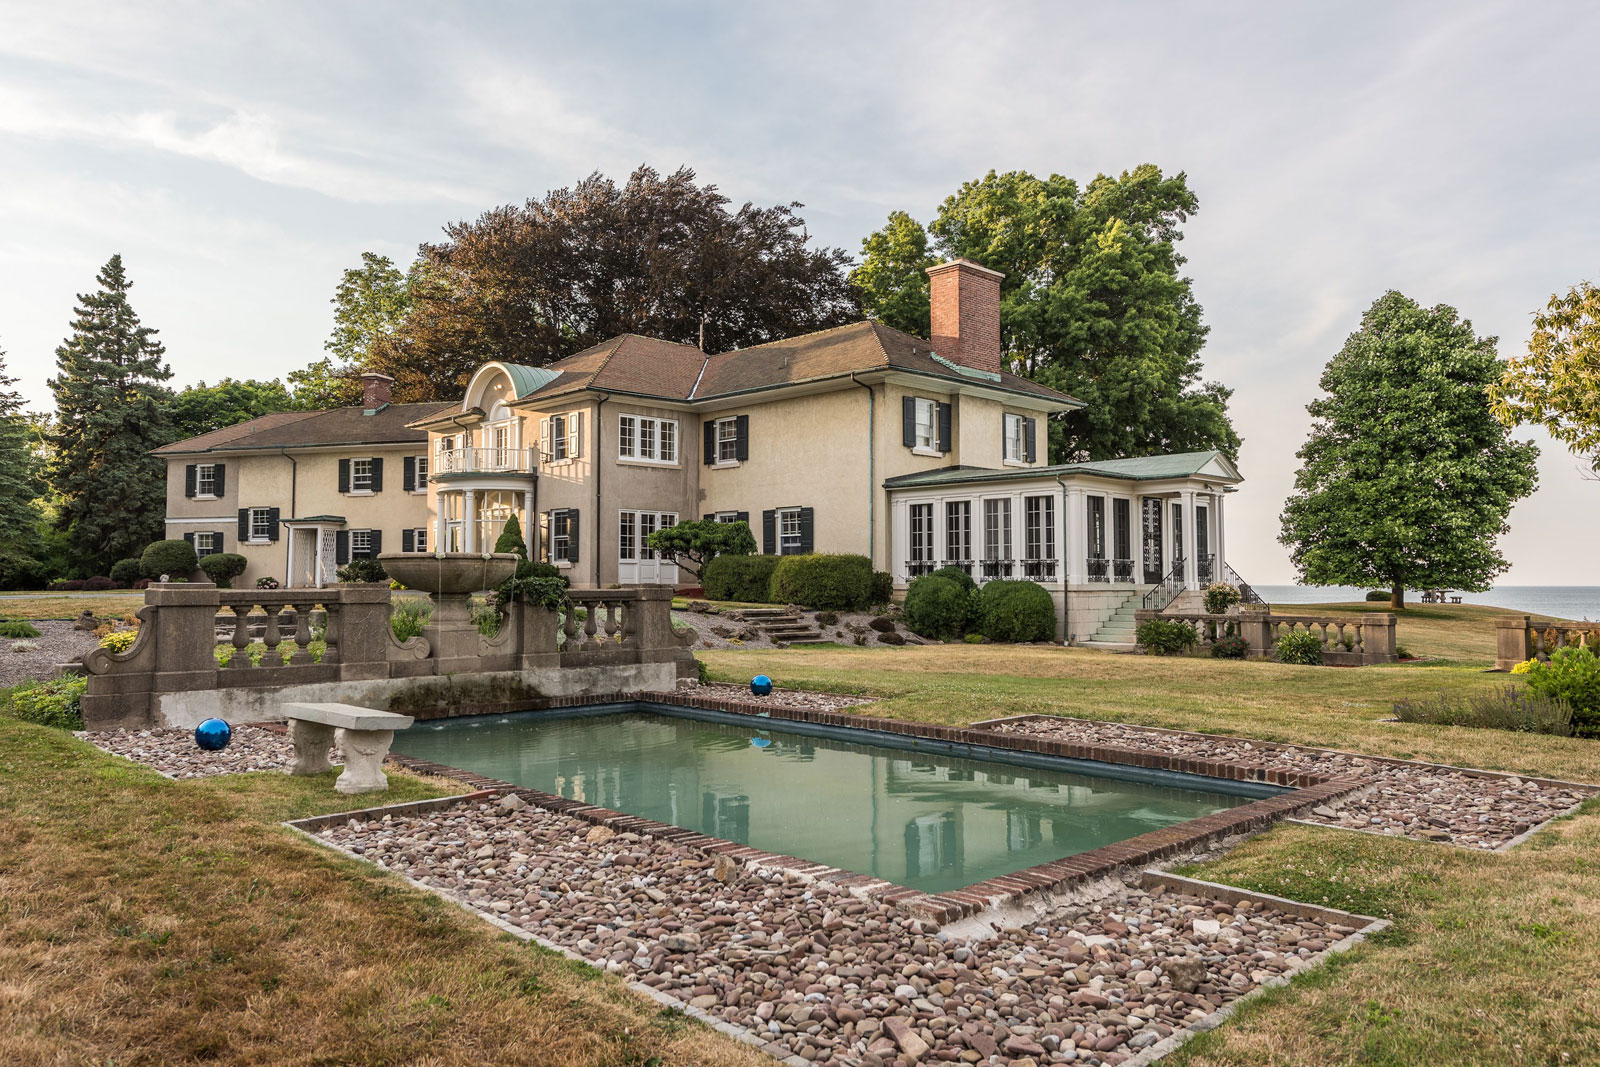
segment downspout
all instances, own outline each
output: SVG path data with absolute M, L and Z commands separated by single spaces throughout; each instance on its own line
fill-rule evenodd
M 1070 520 L 1068 506 L 1067 485 L 1059 474 L 1055 478 L 1062 491 L 1061 528 L 1063 554 L 1061 575 L 1063 588 L 1063 625 L 1064 645 L 1071 645 L 1073 636 L 1070 627 L 1070 583 L 1068 579 L 1070 572 L 1070 564 L 1066 556 L 1067 535 L 1068 529 L 1067 524 Z
M 287 451 L 286 447 L 280 447 L 280 455 L 291 463 L 291 495 L 290 510 L 292 519 L 296 511 L 297 473 L 297 461 Z M 285 535 L 285 587 L 291 586 L 292 564 L 290 538 Z M 320 562 L 320 544 L 319 546 L 318 562 Z
M 875 508 L 877 487 L 875 475 L 875 392 L 872 386 L 858 381 L 855 372 L 851 372 L 850 377 L 852 382 L 868 391 L 869 399 L 868 458 L 868 481 L 869 485 L 868 506 L 869 558 L 875 554 Z M 892 566 L 884 569 L 893 570 Z
M 595 507 L 591 522 L 594 547 L 592 562 L 596 579 L 595 587 L 600 589 L 601 503 L 601 484 L 603 463 L 601 464 L 603 420 L 600 410 L 612 394 L 601 392 L 595 407 L 594 432 L 595 441 L 593 467 L 594 473 L 594 493 Z

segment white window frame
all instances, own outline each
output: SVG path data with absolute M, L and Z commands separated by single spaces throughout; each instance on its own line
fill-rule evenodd
M 935 516 L 934 503 L 930 502 L 909 503 L 908 527 L 909 547 L 908 561 L 914 563 L 932 563 L 936 561 L 934 528 Z
M 263 507 L 249 508 L 248 522 L 249 544 L 263 544 L 270 543 L 270 509 Z
M 413 539 L 413 551 L 417 553 L 428 553 L 428 527 L 421 527 L 412 529 Z
M 428 455 L 413 456 L 413 493 L 426 493 L 427 489 L 430 464 Z
M 193 536 L 193 547 L 197 556 L 201 557 L 217 552 L 217 547 L 215 543 L 215 531 L 197 532 Z M 202 538 L 205 542 L 202 547 Z
M 937 402 L 926 398 L 914 397 L 914 443 L 912 451 L 917 454 L 932 456 L 940 455 L 938 448 Z
M 558 565 L 570 565 L 569 555 L 570 543 L 570 515 L 568 509 L 558 509 L 549 516 L 550 532 L 549 544 L 550 560 Z
M 1004 413 L 1003 418 L 1003 462 L 1018 465 L 1026 465 L 1026 446 L 1024 428 L 1024 416 L 1008 413 Z
M 372 494 L 373 474 L 373 459 L 368 457 L 350 459 L 349 493 L 354 494 Z M 360 469 L 360 465 L 365 465 L 364 474 Z
M 714 441 L 717 451 L 714 466 L 738 466 L 738 432 L 737 417 L 728 417 L 716 420 Z
M 712 521 L 721 524 L 727 524 L 740 521 L 738 518 L 738 512 L 734 510 L 714 512 L 712 516 Z
M 631 414 L 620 414 L 618 428 L 618 457 L 621 462 L 668 466 L 676 466 L 678 462 L 678 437 L 676 420 Z
M 945 501 L 946 563 L 972 563 L 976 558 L 973 552 L 972 503 L 970 499 Z M 958 509 L 959 522 L 952 522 L 952 509 Z M 951 552 L 952 546 L 961 549 L 960 555 Z
M 795 507 L 777 509 L 775 519 L 778 555 L 800 554 L 803 543 L 802 508 Z
M 1056 556 L 1056 535 L 1055 498 L 1050 495 L 1036 495 L 1024 497 L 1024 560 L 1054 560 Z
M 349 555 L 351 559 L 364 558 L 371 558 L 372 548 L 372 529 L 357 529 L 349 531 Z M 358 538 L 362 540 L 365 544 L 358 544 Z M 359 557 L 357 553 L 365 553 Z
M 1011 497 L 1000 497 L 983 499 L 983 560 L 1004 561 L 1014 559 L 1013 546 L 1011 504 Z
M 195 499 L 216 499 L 215 484 L 215 472 L 216 464 L 196 464 L 195 491 Z

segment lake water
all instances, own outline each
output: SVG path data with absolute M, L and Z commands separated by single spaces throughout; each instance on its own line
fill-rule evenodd
M 420 722 L 395 737 L 395 751 L 783 855 L 799 857 L 929 892 L 950 890 L 1250 802 L 1251 796 L 1205 789 L 1210 780 L 1187 774 L 1167 779 L 1202 786 L 1196 789 L 1113 777 L 1128 771 L 1098 763 L 1094 775 L 951 757 L 930 752 L 853 743 L 799 733 L 645 712 L 617 711 L 580 717 L 521 715 Z
M 1493 606 L 1515 612 L 1549 616 L 1569 620 L 1600 620 L 1600 587 L 1570 586 L 1501 586 L 1482 593 L 1463 593 L 1455 590 L 1451 595 L 1462 595 L 1463 603 Z M 1267 602 L 1281 604 L 1342 603 L 1363 600 L 1367 589 L 1362 587 L 1285 585 L 1253 587 Z M 1420 603 L 1420 591 L 1407 593 L 1407 604 Z

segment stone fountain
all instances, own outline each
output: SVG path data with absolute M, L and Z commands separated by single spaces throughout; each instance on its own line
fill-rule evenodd
M 514 574 L 520 557 L 511 553 L 390 553 L 378 557 L 388 574 L 406 587 L 431 594 L 434 604 L 430 620 L 424 631 L 441 675 L 474 668 L 479 661 L 481 636 L 471 618 L 471 596 L 496 589 Z

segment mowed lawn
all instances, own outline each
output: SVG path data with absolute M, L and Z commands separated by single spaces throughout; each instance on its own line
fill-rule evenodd
M 1185 1067 L 1339 1065 L 1600 1064 L 1600 990 L 1592 977 L 1600 967 L 1600 802 L 1593 802 L 1510 853 L 1498 854 L 1322 828 L 1283 826 L 1259 836 L 1219 860 L 1184 869 L 1194 876 L 1393 919 L 1391 931 L 1266 998 L 1165 1061 Z M 1493 661 L 1495 609 L 1453 606 L 1409 610 L 1400 623 L 1400 642 L 1430 663 L 1355 669 L 1315 668 L 1190 658 L 1151 658 L 1049 648 L 947 645 L 891 650 L 838 649 L 710 652 L 703 655 L 718 680 L 741 681 L 763 671 L 783 685 L 844 686 L 886 698 L 865 712 L 961 724 L 1018 712 L 1071 715 L 1320 745 L 1600 783 L 1600 742 L 1380 722 L 1395 699 L 1519 683 L 1484 670 Z

